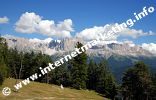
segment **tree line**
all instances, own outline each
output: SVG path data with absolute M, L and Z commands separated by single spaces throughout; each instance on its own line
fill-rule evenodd
M 93 90 L 104 96 L 113 100 L 115 99 L 118 100 L 122 99 L 125 100 L 152 100 L 156 99 L 156 74 L 151 74 L 147 65 L 142 62 L 138 62 L 133 66 L 123 73 L 122 82 L 122 84 L 117 84 L 117 83 L 110 69 L 106 60 L 102 60 L 100 63 L 96 63 L 94 60 L 90 59 L 88 60 L 87 54 L 84 51 L 83 53 L 74 58 L 67 63 L 57 67 L 49 73 L 40 78 L 39 78 L 35 81 L 51 84 L 62 85 L 66 87 L 69 87 L 77 89 L 84 89 Z M 31 75 L 35 73 L 40 73 L 39 67 L 45 68 L 44 67 L 48 66 L 48 63 L 53 63 L 52 59 L 50 56 L 43 54 L 40 52 L 37 53 L 32 51 L 33 52 L 19 52 L 16 48 L 12 49 L 8 49 L 8 47 L 5 39 L 1 37 L 0 38 L 0 85 L 2 85 L 5 78 L 25 79 Z M 79 42 L 77 42 L 76 47 L 79 48 L 83 46 L 84 45 Z

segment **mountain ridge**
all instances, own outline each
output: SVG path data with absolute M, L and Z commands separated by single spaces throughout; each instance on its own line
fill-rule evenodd
M 101 43 L 87 50 L 86 52 L 88 56 L 88 60 L 91 59 L 98 63 L 99 62 L 104 59 L 105 59 L 108 61 L 109 67 L 119 83 L 121 82 L 121 80 L 123 72 L 125 72 L 126 69 L 132 67 L 135 62 L 139 61 L 143 61 L 146 63 L 145 64 L 149 65 L 151 71 L 152 71 L 156 70 L 156 55 L 142 48 L 141 46 L 130 43 L 124 42 L 126 43 L 114 41 L 102 41 Z M 19 51 L 28 52 L 34 51 L 32 52 L 42 52 L 42 53 L 50 55 L 53 60 L 59 59 L 61 57 L 69 53 L 74 50 L 75 46 L 78 41 L 83 43 L 84 44 L 88 43 L 80 38 L 66 38 L 62 40 L 56 40 L 52 39 L 44 40 L 37 40 L 29 39 L 14 37 L 5 37 L 8 44 L 9 48 L 15 48 Z
M 74 50 L 75 46 L 78 41 L 84 44 L 88 43 L 87 42 L 80 38 L 65 38 L 61 40 L 56 40 L 49 38 L 44 40 L 34 39 L 29 39 L 16 37 L 10 36 L 4 36 L 8 44 L 8 47 L 11 48 L 15 48 L 19 51 L 29 52 L 32 51 L 37 52 L 41 52 L 43 53 L 51 56 L 56 54 L 60 54 L 60 55 L 71 51 Z M 128 43 L 124 42 L 110 41 L 101 41 L 99 44 L 93 47 L 87 51 L 87 54 L 90 56 L 98 56 L 103 57 L 108 59 L 109 57 L 113 55 L 130 56 L 138 57 L 140 56 L 151 57 L 156 56 L 152 53 L 144 49 L 140 46 L 139 45 L 135 45 Z

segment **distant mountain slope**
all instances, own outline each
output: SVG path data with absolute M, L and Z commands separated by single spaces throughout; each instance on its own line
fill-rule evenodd
M 28 52 L 33 51 L 37 51 L 37 52 L 41 51 L 43 53 L 50 55 L 61 54 L 65 54 L 63 53 L 68 52 L 74 50 L 75 46 L 78 41 L 84 44 L 86 43 L 88 43 L 80 38 L 67 38 L 60 40 L 54 40 L 50 38 L 44 40 L 34 39 L 28 39 L 16 37 L 10 36 L 4 36 L 6 39 L 9 47 L 12 48 L 17 48 L 17 50 L 22 51 Z M 90 56 L 99 56 L 103 57 L 108 58 L 113 55 L 131 56 L 135 56 L 133 57 L 139 56 L 143 56 L 150 57 L 154 55 L 150 52 L 142 48 L 141 46 L 137 45 L 133 45 L 129 43 L 123 43 L 115 41 L 101 41 L 100 44 L 97 45 L 88 50 L 87 53 Z
M 107 59 L 109 63 L 109 65 L 118 81 L 119 82 L 121 82 L 121 78 L 124 71 L 131 66 L 137 61 L 143 61 L 147 64 L 148 64 L 150 68 L 154 71 L 156 70 L 156 54 L 155 54 L 144 49 L 141 46 L 132 44 L 132 43 L 123 42 L 111 41 L 101 41 L 101 43 L 95 46 L 88 50 L 87 51 L 88 56 L 93 59 L 97 62 L 98 62 L 103 59 Z M 74 50 L 75 45 L 78 41 L 84 44 L 87 42 L 85 41 L 80 38 L 67 38 L 60 40 L 54 40 L 50 38 L 44 40 L 34 39 L 28 39 L 10 36 L 4 36 L 6 39 L 9 47 L 12 48 L 17 48 L 17 50 L 27 52 L 33 51 L 36 52 L 41 52 L 45 54 L 51 55 L 54 60 L 55 60 Z
M 133 66 L 134 66 L 135 62 L 138 61 L 142 61 L 149 66 L 151 72 L 156 72 L 156 57 L 147 57 L 141 56 L 137 57 L 129 56 L 119 56 L 113 55 L 115 56 L 111 56 L 108 60 L 109 65 L 116 78 L 119 83 L 121 82 L 122 76 L 125 71 L 129 68 Z

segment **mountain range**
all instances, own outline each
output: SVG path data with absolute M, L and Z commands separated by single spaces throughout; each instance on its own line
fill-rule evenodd
M 84 44 L 88 43 L 87 42 L 80 38 L 65 38 L 61 40 L 53 40 L 52 38 L 48 38 L 44 40 L 36 39 L 37 38 L 32 39 L 20 38 L 21 37 L 7 36 L 3 36 L 5 37 L 8 44 L 9 48 L 17 48 L 17 50 L 21 51 L 28 52 L 32 51 L 41 52 L 48 55 L 62 54 L 70 51 L 74 50 L 75 46 L 78 41 Z M 140 56 L 151 57 L 156 56 L 151 52 L 146 50 L 140 46 L 127 41 L 123 42 L 111 41 L 101 41 L 99 44 L 93 47 L 87 51 L 87 54 L 90 56 L 96 56 L 105 57 L 106 59 L 113 55 L 128 56 L 133 56 L 135 57 Z
M 86 52 L 89 57 L 90 58 L 94 59 L 97 63 L 98 62 L 103 59 L 107 59 L 107 60 L 112 71 L 117 78 L 117 79 L 120 83 L 122 75 L 125 70 L 130 67 L 137 61 L 143 61 L 147 64 L 149 65 L 152 70 L 156 70 L 156 54 L 145 49 L 142 46 L 133 44 L 132 42 L 127 41 L 123 42 L 113 41 L 101 41 L 99 44 L 93 47 Z M 55 40 L 51 38 L 48 38 L 44 40 L 36 39 L 29 39 L 11 36 L 5 35 L 7 36 L 2 36 L 6 39 L 9 48 L 15 48 L 19 51 L 28 52 L 34 51 L 35 52 L 41 52 L 45 54 L 49 55 L 55 60 L 60 57 L 74 50 L 75 46 L 78 41 L 84 44 L 88 42 L 80 38 L 65 38 L 61 40 Z

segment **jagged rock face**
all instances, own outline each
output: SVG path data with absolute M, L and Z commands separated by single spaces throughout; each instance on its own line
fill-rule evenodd
M 69 51 L 74 50 L 75 46 L 78 41 L 84 44 L 85 43 L 82 39 L 78 38 L 66 38 L 64 39 L 58 43 L 59 42 L 53 41 L 52 40 L 49 44 L 49 48 L 52 48 L 58 50 L 56 51 L 61 51 L 61 50 L 65 51 Z
M 63 47 L 63 50 L 68 51 L 74 50 L 75 46 L 78 41 L 84 44 L 84 41 L 82 39 L 78 38 L 65 38 L 67 39 L 63 39 L 61 43 L 61 47 Z
M 113 44 L 109 44 L 107 45 L 109 50 L 113 52 L 113 54 L 124 55 L 137 56 L 141 56 L 139 55 L 144 56 L 151 56 L 153 55 L 149 52 L 143 49 L 142 47 L 138 46 L 132 46 L 126 43 L 122 44 L 111 43 Z
M 66 38 L 60 41 L 61 40 L 54 40 L 50 39 L 46 40 L 37 40 L 14 37 L 5 37 L 9 47 L 12 48 L 17 48 L 17 50 L 27 52 L 33 51 L 36 52 L 41 52 L 45 54 L 52 55 L 63 55 L 70 51 L 74 50 L 75 46 L 78 41 L 84 44 L 87 42 L 85 41 L 84 41 L 80 38 Z M 87 51 L 87 54 L 90 56 L 95 56 L 108 58 L 113 55 L 131 56 L 153 56 L 153 54 L 143 49 L 142 47 L 138 46 L 133 46 L 126 43 L 109 43 L 101 42 L 101 43 L 93 47 Z
M 45 41 L 34 41 L 27 39 L 23 38 L 11 37 L 7 38 L 9 37 L 5 37 L 8 44 L 8 47 L 11 48 L 15 48 L 19 51 L 26 52 L 31 52 L 32 51 L 37 52 L 41 52 L 45 54 L 51 55 L 55 53 L 57 51 L 54 49 L 49 48 L 49 42 Z
M 138 46 L 131 46 L 127 44 L 119 44 L 115 43 L 111 43 L 109 44 L 104 44 L 99 46 L 99 45 L 96 46 L 89 50 L 88 49 L 88 54 L 90 55 L 104 57 L 104 58 L 108 58 L 113 55 L 129 56 L 136 56 L 134 57 L 139 56 L 145 56 L 150 57 L 148 56 L 153 56 L 153 54 L 143 49 L 142 47 Z

